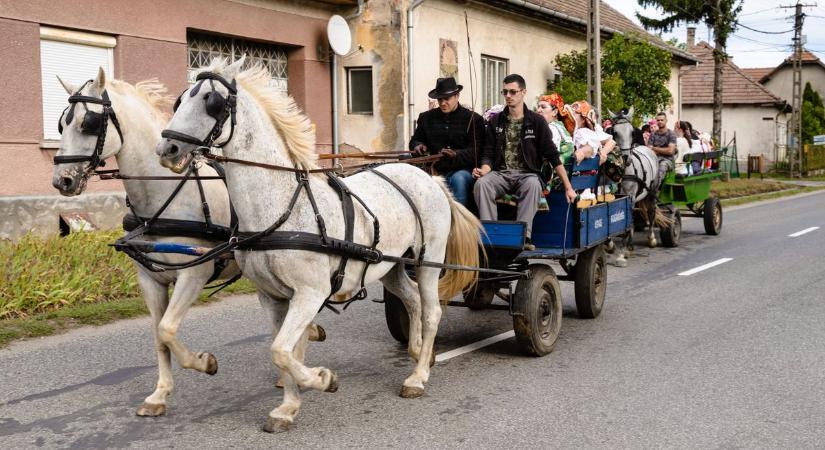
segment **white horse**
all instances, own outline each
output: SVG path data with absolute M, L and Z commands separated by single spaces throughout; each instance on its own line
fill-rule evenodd
M 227 66 L 224 61 L 216 61 L 200 75 L 208 76 L 182 95 L 180 105 L 156 150 L 164 165 L 178 171 L 185 167 L 195 151 L 203 148 L 195 143 L 210 134 L 216 143 L 223 143 L 224 157 L 304 169 L 317 168 L 312 126 L 290 98 L 269 87 L 270 74 L 260 66 L 240 72 L 243 59 Z M 360 290 L 364 263 L 351 258 L 341 287 L 333 293 L 330 279 L 341 258 L 312 250 L 236 250 L 236 257 L 244 274 L 256 284 L 261 302 L 270 312 L 273 326 L 272 361 L 279 367 L 286 382 L 283 403 L 270 412 L 263 428 L 267 432 L 286 431 L 297 416 L 301 403 L 299 387 L 331 392 L 338 389 L 337 375 L 325 367 L 307 368 L 303 363 L 302 335 L 329 295 Z M 398 189 L 369 170 L 343 179 L 347 187 L 372 210 L 380 224 L 380 240 L 377 248 L 384 254 L 399 256 L 409 251 L 415 258 L 422 254 L 425 262 L 478 265 L 481 222 L 453 199 L 442 180 L 408 164 L 388 164 L 375 169 L 399 185 L 419 211 L 423 235 L 412 207 Z M 440 281 L 438 268 L 422 266 L 416 268 L 417 284 L 406 275 L 403 264 L 384 261 L 367 267 L 364 282 L 380 281 L 404 302 L 410 317 L 409 352 L 417 362 L 414 372 L 402 383 L 401 397 L 420 397 L 429 378 L 437 327 L 442 313 L 438 297 L 449 299 L 475 280 L 475 273 L 448 270 Z M 239 218 L 240 232 L 255 232 L 267 229 L 284 215 L 300 182 L 295 173 L 235 163 L 227 165 L 227 185 Z M 344 239 L 345 227 L 340 198 L 322 175 L 314 174 L 307 177 L 330 238 Z M 316 217 L 306 192 L 302 192 L 279 230 L 320 232 Z M 372 217 L 356 201 L 353 242 L 371 246 L 374 237 Z M 237 125 L 227 118 L 236 102 Z
M 669 220 L 657 209 L 657 200 L 658 190 L 661 183 L 658 174 L 658 160 L 656 154 L 648 147 L 639 142 L 639 138 L 634 141 L 634 132 L 641 133 L 636 131 L 631 122 L 633 113 L 632 106 L 627 113 L 610 114 L 613 121 L 613 132 L 614 138 L 622 153 L 625 164 L 624 174 L 620 186 L 620 192 L 634 199 L 634 205 L 638 205 L 648 229 L 648 244 L 651 248 L 657 245 L 654 229 L 655 225 L 669 225 Z M 626 255 L 627 250 L 633 248 L 633 229 L 630 230 L 623 241 L 620 241 L 616 265 L 622 267 L 627 266 Z
M 118 80 L 107 80 L 102 68 L 95 79 L 79 88 L 60 80 L 68 94 L 100 99 L 104 91 L 111 102 L 112 117 L 108 117 L 103 130 L 94 126 L 102 123 L 103 106 L 92 102 L 79 102 L 69 106 L 60 120 L 63 129 L 57 161 L 76 159 L 81 161 L 56 163 L 53 173 L 53 186 L 67 197 L 82 194 L 95 167 L 83 159 L 94 155 L 100 137 L 94 133 L 102 131 L 103 141 L 98 159 L 102 161 L 114 157 L 123 176 L 168 176 L 169 172 L 159 164 L 152 151 L 168 118 L 162 109 L 171 103 L 164 86 L 152 79 L 134 85 Z M 167 400 L 173 389 L 170 351 L 181 366 L 213 375 L 218 367 L 216 358 L 208 352 L 191 352 L 177 338 L 177 331 L 184 316 L 215 270 L 215 262 L 211 262 L 186 269 L 158 273 L 150 271 L 138 263 L 138 282 L 153 320 L 153 330 L 158 358 L 159 376 L 155 390 L 136 411 L 139 416 L 157 416 L 165 413 Z M 169 197 L 180 181 L 124 180 L 124 188 L 135 212 L 143 218 L 152 217 Z M 195 181 L 188 181 L 160 218 L 204 222 L 204 216 L 199 193 Z M 223 180 L 203 180 L 202 184 L 214 224 L 228 226 L 230 222 L 229 196 Z M 214 245 L 214 241 L 182 237 L 163 237 L 147 235 L 142 239 L 190 243 L 199 246 Z M 236 263 L 230 261 L 219 276 L 224 280 L 240 273 Z M 158 255 L 156 259 L 172 262 L 182 262 L 191 258 L 174 255 Z M 198 170 L 201 176 L 216 176 L 216 172 L 208 165 Z M 175 288 L 170 298 L 168 289 L 172 283 Z M 314 334 L 321 336 L 324 330 L 314 329 Z

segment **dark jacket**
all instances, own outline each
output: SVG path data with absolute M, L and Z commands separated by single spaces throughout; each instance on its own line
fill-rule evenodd
M 434 165 L 435 170 L 442 174 L 457 170 L 471 170 L 479 164 L 484 143 L 484 123 L 482 117 L 459 104 L 453 112 L 445 114 L 437 108 L 424 112 L 419 115 L 415 132 L 410 141 L 409 146 L 410 151 L 419 144 L 426 144 L 429 154 L 439 154 L 442 148 L 449 148 L 457 152 L 457 156 L 453 159 L 443 158 Z
M 525 167 L 529 172 L 540 173 L 543 161 L 548 159 L 554 168 L 562 163 L 559 152 L 552 140 L 552 136 L 546 121 L 541 115 L 528 109 L 525 105 L 521 136 L 521 150 Z M 488 164 L 494 170 L 500 170 L 504 168 L 505 131 L 509 122 L 509 108 L 505 108 L 502 112 L 493 118 L 486 128 L 485 146 L 482 158 L 482 164 Z

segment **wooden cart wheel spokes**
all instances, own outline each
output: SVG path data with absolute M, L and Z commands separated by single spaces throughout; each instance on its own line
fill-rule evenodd
M 704 225 L 706 233 L 710 235 L 717 235 L 721 232 L 723 220 L 722 207 L 719 199 L 715 197 L 711 197 L 704 201 L 703 211 Z
M 604 248 L 600 245 L 580 253 L 576 267 L 574 288 L 577 311 L 580 318 L 592 319 L 598 317 L 601 312 L 606 294 L 607 280 L 607 270 L 605 262 Z
M 524 312 L 513 316 L 515 336 L 519 345 L 526 353 L 536 356 L 543 356 L 553 351 L 557 341 L 561 326 L 562 314 L 561 290 L 555 274 L 551 267 L 541 264 L 534 264 L 529 267 L 530 274 L 529 278 L 518 281 L 514 300 L 517 304 L 514 310 Z
M 407 344 L 409 336 L 409 315 L 401 299 L 396 296 L 384 288 L 383 295 L 386 323 L 392 337 L 402 344 Z
M 474 286 L 464 293 L 464 301 L 470 309 L 482 309 L 486 306 L 490 305 L 492 302 L 497 290 L 492 283 L 486 283 L 482 281 L 478 281 Z
M 665 247 L 677 247 L 680 241 L 682 226 L 681 219 L 681 215 L 678 209 L 675 209 L 671 216 L 674 222 L 670 227 L 661 229 L 660 234 L 662 242 Z

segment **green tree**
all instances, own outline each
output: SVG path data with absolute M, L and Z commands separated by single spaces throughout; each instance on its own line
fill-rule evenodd
M 722 68 L 728 57 L 725 49 L 728 37 L 735 31 L 737 24 L 737 17 L 741 11 L 745 0 L 637 0 L 640 6 L 647 7 L 654 7 L 660 10 L 661 14 L 656 17 L 647 17 L 637 13 L 637 17 L 645 28 L 666 32 L 683 23 L 703 23 L 714 29 L 714 83 L 713 128 L 712 135 L 715 142 L 720 142 L 721 136 L 722 82 Z
M 604 112 L 608 110 L 617 111 L 625 107 L 633 106 L 636 112 L 637 119 L 643 115 L 653 115 L 667 105 L 672 98 L 666 86 L 670 76 L 671 55 L 668 51 L 660 49 L 642 41 L 636 36 L 622 36 L 618 34 L 602 45 L 602 105 Z M 587 98 L 586 65 L 586 51 L 571 51 L 570 53 L 557 55 L 554 62 L 562 76 L 560 81 L 549 87 L 569 101 Z
M 811 144 L 813 140 L 813 136 L 825 134 L 825 109 L 822 98 L 818 92 L 813 90 L 809 82 L 807 82 L 803 93 L 802 116 L 802 137 L 803 143 Z

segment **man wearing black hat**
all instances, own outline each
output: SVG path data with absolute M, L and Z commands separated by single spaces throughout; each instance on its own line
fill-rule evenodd
M 474 179 L 471 172 L 478 164 L 484 144 L 484 125 L 482 117 L 459 104 L 459 94 L 463 87 L 452 77 L 437 79 L 435 88 L 427 96 L 438 101 L 438 107 L 420 114 L 418 118 L 416 129 L 409 143 L 409 149 L 418 156 L 439 154 L 443 157 L 434 164 L 434 170 L 445 177 L 456 200 L 467 207 L 471 199 L 472 186 Z

